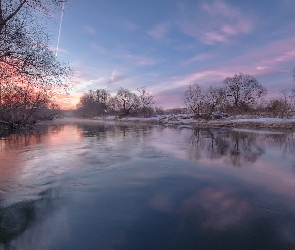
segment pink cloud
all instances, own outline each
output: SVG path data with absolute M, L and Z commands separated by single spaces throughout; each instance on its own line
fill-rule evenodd
M 235 35 L 237 32 L 232 26 L 228 25 L 227 26 L 226 24 L 222 26 L 221 31 L 226 34 L 231 35 Z
M 200 13 L 200 15 L 195 15 L 195 13 L 190 10 L 182 10 L 180 21 L 178 22 L 180 29 L 183 33 L 193 37 L 203 42 L 203 43 L 211 45 L 217 43 L 228 43 L 232 41 L 232 37 L 241 34 L 245 34 L 249 33 L 252 29 L 253 25 L 251 20 L 248 16 L 244 16 L 240 10 L 231 6 L 220 0 L 214 2 L 211 4 L 207 3 L 202 6 L 203 12 Z M 200 27 L 199 23 L 202 23 L 202 26 Z
M 228 71 L 223 70 L 225 69 L 217 69 L 215 70 L 206 70 L 198 72 L 194 72 L 189 74 L 178 76 L 173 76 L 163 81 L 158 84 L 154 85 L 149 88 L 152 92 L 157 93 L 164 93 L 165 91 L 169 91 L 173 92 L 173 88 L 178 90 L 175 90 L 177 95 L 182 96 L 179 92 L 179 88 L 184 88 L 191 84 L 196 83 L 200 84 L 205 86 L 219 81 L 222 82 L 222 81 L 225 77 L 229 76 L 234 72 Z
M 85 68 L 85 65 L 81 63 L 76 63 L 71 66 L 74 68 L 74 75 L 71 80 L 71 82 L 76 90 L 82 89 L 89 85 L 105 81 L 105 78 L 101 76 L 97 76 L 93 77 L 90 73 L 89 74 Z
M 241 70 L 248 71 L 248 73 L 256 75 L 265 75 L 280 71 L 291 71 L 293 65 L 287 65 L 283 62 L 294 61 L 295 63 L 295 50 L 294 48 L 295 38 L 291 38 L 283 39 L 272 42 L 268 45 L 254 50 L 248 53 L 233 59 L 229 60 L 224 67 L 229 68 L 233 68 L 237 70 Z
M 89 85 L 100 82 L 102 82 L 106 79 L 103 77 L 98 77 L 94 78 L 89 76 L 89 75 L 84 72 L 79 72 L 78 70 L 77 74 L 75 71 L 75 75 L 72 78 L 72 84 L 77 87 L 77 85 L 82 85 L 84 86 Z
M 240 16 L 240 12 L 238 10 L 231 7 L 222 1 L 221 0 L 217 0 L 212 4 L 206 3 L 203 5 L 203 9 L 212 15 L 222 15 L 228 17 L 236 17 Z
M 113 83 L 121 81 L 127 78 L 125 75 L 121 74 L 120 74 L 116 71 L 114 70 L 112 73 L 110 80 L 109 79 L 108 83 Z
M 205 33 L 203 39 L 202 37 L 202 41 L 206 44 L 210 44 L 209 45 L 216 43 L 214 42 L 221 42 L 226 43 L 228 41 L 225 35 L 221 34 L 219 34 L 216 32 L 210 31 L 212 32 L 209 32 Z
M 162 23 L 155 26 L 150 30 L 147 33 L 155 39 L 161 39 L 165 38 L 167 34 L 169 31 L 170 27 L 170 23 L 166 22 L 164 23 Z
M 235 35 L 239 33 L 249 33 L 252 27 L 252 23 L 250 22 L 248 16 L 247 18 L 243 16 L 242 12 L 241 12 L 237 9 L 230 6 L 226 4 L 222 1 L 221 0 L 217 0 L 212 4 L 205 4 L 204 7 L 205 10 L 217 20 L 214 21 L 221 21 L 222 24 L 220 30 L 223 33 L 227 35 Z
M 200 61 L 210 58 L 211 56 L 207 54 L 200 54 L 196 56 L 187 60 L 188 61 L 183 62 L 182 65 L 186 65 L 197 61 Z
M 290 49 L 292 50 L 287 51 L 282 55 L 276 58 L 275 61 L 280 62 L 288 61 L 294 59 L 295 59 L 295 48 L 294 50 Z
M 264 70 L 268 68 L 264 66 L 263 66 L 257 66 L 256 69 L 259 70 Z

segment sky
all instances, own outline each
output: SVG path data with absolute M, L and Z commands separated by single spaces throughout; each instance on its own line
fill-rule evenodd
M 188 85 L 196 83 L 205 88 L 211 86 L 221 86 L 224 79 L 240 72 L 253 75 L 268 91 L 268 98 L 278 95 L 280 89 L 289 89 L 295 86 L 292 75 L 295 64 L 295 0 L 261 0 L 257 1 L 215 0 L 151 0 L 147 1 L 129 0 L 89 0 L 85 1 L 69 0 L 63 19 L 58 55 L 59 59 L 70 64 L 76 72 L 72 80 L 73 87 L 68 98 L 59 99 L 61 107 L 65 109 L 75 108 L 82 94 L 89 90 L 106 89 L 114 96 L 120 87 L 126 88 L 136 93 L 138 88 L 144 87 L 154 95 L 155 105 L 170 108 L 183 106 L 182 97 L 184 92 Z M 52 37 L 51 47 L 55 48 L 57 43 L 60 15 L 56 15 L 54 23 L 47 26 Z

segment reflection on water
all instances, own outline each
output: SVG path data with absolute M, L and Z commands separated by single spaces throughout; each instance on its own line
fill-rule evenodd
M 0 141 L 0 249 L 295 249 L 295 177 L 294 172 L 295 138 L 293 133 L 246 130 L 211 129 L 174 129 L 155 126 L 117 125 L 81 122 L 74 124 L 63 124 L 41 125 L 36 130 L 21 134 L 6 135 Z
M 242 167 L 256 162 L 262 156 L 266 153 L 266 149 L 270 148 L 280 154 L 281 158 L 287 158 L 285 157 L 293 158 L 292 164 L 294 173 L 295 173 L 295 159 L 291 156 L 295 156 L 295 138 L 294 133 L 288 133 L 268 131 L 260 132 L 262 131 L 248 130 L 223 130 L 225 129 L 206 130 L 197 128 L 189 138 L 188 141 L 190 145 L 189 150 L 189 159 L 199 161 L 202 157 L 208 159 L 222 159 L 227 163 L 235 167 Z
M 190 149 L 191 153 L 191 158 L 198 160 L 202 157 L 202 153 L 205 151 L 206 157 L 209 159 L 215 159 L 224 158 L 225 161 L 234 166 L 240 167 L 247 163 L 252 163 L 256 161 L 264 152 L 263 147 L 257 143 L 257 136 L 254 134 L 241 133 L 232 131 L 207 131 L 196 129 L 191 137 L 189 141 L 192 146 Z

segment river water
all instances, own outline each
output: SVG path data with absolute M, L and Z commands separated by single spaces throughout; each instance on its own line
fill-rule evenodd
M 5 136 L 0 140 L 0 249 L 46 249 L 228 249 L 295 249 L 295 134 L 288 132 L 249 130 L 169 128 L 158 126 L 120 125 L 97 123 L 62 123 L 39 125 L 37 129 L 21 134 L 13 134 Z

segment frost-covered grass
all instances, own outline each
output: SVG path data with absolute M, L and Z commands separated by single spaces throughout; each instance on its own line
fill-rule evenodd
M 244 119 L 246 118 L 237 119 L 233 119 L 230 121 L 235 122 L 264 122 L 268 123 L 281 122 L 279 123 L 286 122 L 295 122 L 295 119 L 294 118 L 290 119 L 274 118 L 269 118 L 265 117 L 267 118 L 252 118 Z
M 151 117 L 147 118 L 137 117 L 126 117 L 120 118 L 116 116 L 96 117 L 93 119 L 98 120 L 108 120 L 129 121 L 152 121 L 171 122 L 169 123 L 178 122 L 186 123 L 195 122 L 205 122 L 205 120 L 203 119 L 192 119 L 193 115 L 191 114 L 176 114 L 174 115 L 158 115 Z M 246 116 L 239 116 L 237 117 L 231 117 L 206 121 L 208 122 L 212 121 L 216 122 L 221 121 L 240 122 L 238 123 L 249 122 L 258 122 L 271 123 L 280 122 L 278 123 L 287 122 L 295 122 L 295 118 L 289 118 L 289 119 L 265 117 L 263 118 L 243 118 Z
M 166 123 L 164 122 L 171 123 L 176 123 L 181 122 L 185 124 L 189 124 L 189 123 L 197 120 L 191 119 L 192 115 L 188 114 L 177 114 L 175 115 L 158 115 L 151 117 L 147 118 L 137 117 L 124 117 L 120 118 L 116 116 L 96 117 L 93 119 L 98 120 L 106 120 L 125 121 L 140 121 L 145 122 L 143 121 L 152 122 L 157 122 Z
M 252 133 L 259 134 L 284 134 L 284 132 L 276 131 L 260 130 L 248 129 L 234 128 L 233 131 L 242 132 Z
M 269 117 L 251 118 L 247 115 L 241 115 L 233 117 L 224 114 L 221 119 L 210 120 L 198 119 L 194 119 L 192 114 L 176 114 L 174 115 L 157 115 L 153 117 L 148 118 L 132 117 L 126 117 L 120 118 L 115 116 L 99 117 L 94 118 L 95 120 L 106 121 L 138 122 L 143 123 L 161 124 L 169 126 L 174 125 L 182 128 L 191 127 L 244 127 L 267 128 L 278 128 L 295 129 L 295 118 L 290 119 L 274 118 Z

